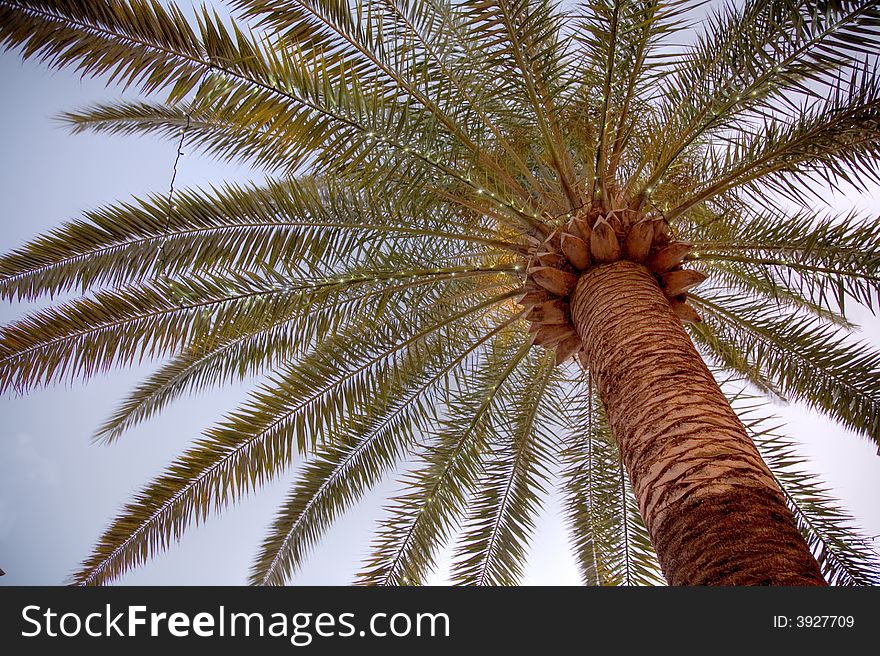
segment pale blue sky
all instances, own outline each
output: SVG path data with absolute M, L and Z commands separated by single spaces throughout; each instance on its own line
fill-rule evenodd
M 53 386 L 22 398 L 0 397 L 0 440 L 6 451 L 0 462 L 0 565 L 7 573 L 0 584 L 58 584 L 75 568 L 120 506 L 205 428 L 243 397 L 243 388 L 228 388 L 175 404 L 160 417 L 136 429 L 111 448 L 90 444 L 90 433 L 149 368 L 115 371 L 85 385 Z M 71 136 L 51 119 L 55 114 L 95 100 L 120 97 L 117 91 L 65 72 L 49 72 L 37 64 L 20 62 L 16 54 L 0 54 L 0 84 L 4 98 L 0 111 L 2 227 L 0 250 L 5 252 L 66 219 L 79 217 L 81 211 L 135 195 L 167 191 L 176 144 L 149 138 L 124 138 L 89 135 Z M 181 544 L 121 580 L 131 584 L 243 584 L 251 560 L 293 473 L 205 525 L 188 533 Z M 812 468 L 824 478 L 869 535 L 880 535 L 880 458 L 866 441 L 799 407 L 779 408 L 789 432 L 803 440 L 805 453 L 813 459 Z M 343 584 L 350 582 L 366 550 L 387 484 L 345 517 L 325 539 L 296 583 Z M 541 523 L 525 582 L 544 584 L 578 583 L 556 508 L 551 506 Z M 177 187 L 249 177 L 250 171 L 216 163 L 189 153 L 180 163 Z M 867 327 L 863 337 L 880 343 L 880 323 L 866 311 L 854 316 Z M 840 208 L 855 204 L 880 214 L 880 192 L 873 199 L 838 198 L 834 204 Z M 20 316 L 21 308 L 0 303 L 0 322 Z

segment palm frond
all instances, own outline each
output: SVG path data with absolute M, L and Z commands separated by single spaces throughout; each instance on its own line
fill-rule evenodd
M 560 96 L 564 91 L 565 69 L 568 57 L 561 35 L 560 16 L 553 11 L 552 3 L 542 0 L 466 0 L 460 5 L 471 33 L 478 35 L 484 58 L 496 75 L 505 95 L 517 101 L 533 117 L 539 131 L 541 144 L 567 204 L 566 210 L 583 206 L 580 192 L 575 185 L 576 174 L 561 124 Z
M 831 585 L 874 586 L 880 582 L 880 555 L 871 545 L 868 538 L 860 534 L 849 514 L 841 508 L 815 476 L 806 472 L 806 459 L 798 454 L 795 441 L 781 433 L 772 416 L 762 402 L 743 390 L 733 395 L 732 404 L 784 493 L 788 504 L 822 569 L 823 575 Z
M 772 381 L 783 393 L 820 411 L 847 427 L 876 442 L 880 442 L 880 354 L 865 344 L 853 343 L 835 327 L 819 320 L 794 313 L 786 314 L 762 304 L 701 290 L 700 295 L 693 294 L 693 301 L 704 317 L 705 327 L 695 327 L 693 331 L 705 331 L 725 347 L 746 355 L 742 367 L 754 368 L 761 380 Z
M 588 585 L 655 585 L 663 581 L 659 565 L 642 521 L 616 446 L 595 391 L 581 379 L 577 394 L 572 393 L 568 437 L 560 456 L 563 466 L 559 481 L 572 548 L 584 583 Z
M 159 357 L 185 345 L 198 335 L 210 335 L 216 326 L 239 320 L 260 321 L 267 305 L 291 302 L 298 296 L 302 300 L 302 289 L 291 291 L 288 286 L 231 275 L 224 277 L 182 279 L 174 281 L 163 280 L 96 294 L 32 314 L 0 329 L 0 389 L 25 389 L 56 380 L 87 378 L 114 365 L 128 365 L 148 357 Z
M 285 122 L 274 126 L 253 113 L 248 114 L 246 122 L 216 107 L 214 102 L 200 103 L 183 101 L 173 104 L 139 101 L 120 101 L 93 105 L 76 111 L 65 112 L 58 117 L 62 123 L 70 126 L 74 133 L 88 132 L 127 136 L 145 134 L 173 137 L 186 125 L 188 149 L 204 153 L 219 160 L 243 163 L 278 174 L 294 174 L 298 166 L 298 153 L 299 145 L 295 139 L 288 139 L 284 129 Z M 275 117 L 285 113 L 273 108 Z
M 232 21 L 230 28 L 205 9 L 198 17 L 198 28 L 192 28 L 174 4 L 167 10 L 158 4 L 133 0 L 113 0 L 107 5 L 84 5 L 74 2 L 31 2 L 27 0 L 4 0 L 0 42 L 20 50 L 25 57 L 38 57 L 57 67 L 73 67 L 88 75 L 101 75 L 148 92 L 172 86 L 170 98 L 176 102 L 198 86 L 196 97 L 208 101 L 233 123 L 269 130 L 285 125 L 293 171 L 303 162 L 325 170 L 371 169 L 373 179 L 385 178 L 402 157 L 415 174 L 436 174 L 453 179 L 475 192 L 481 185 L 478 179 L 488 174 L 483 166 L 472 173 L 458 168 L 458 162 L 436 157 L 441 144 L 437 132 L 412 105 L 384 95 L 380 79 L 359 80 L 358 70 L 328 62 L 322 52 L 308 53 L 294 43 L 276 44 L 258 42 Z M 504 208 L 518 220 L 530 222 L 533 215 L 509 197 L 513 191 L 506 189 L 484 200 Z
M 220 189 L 176 191 L 172 208 L 165 197 L 153 196 L 146 200 L 120 204 L 87 213 L 84 220 L 71 222 L 0 258 L 0 295 L 29 301 L 39 296 L 103 286 L 116 287 L 153 278 L 193 273 L 209 274 L 218 270 L 256 271 L 282 269 L 301 276 L 332 275 L 341 264 L 349 266 L 373 256 L 376 251 L 416 250 L 424 247 L 438 250 L 444 242 L 451 249 L 456 242 L 484 246 L 486 254 L 518 251 L 519 246 L 500 238 L 496 230 L 470 215 L 420 201 L 419 206 L 407 205 L 406 198 L 383 196 L 379 190 L 361 191 L 334 181 L 305 178 L 254 185 L 227 185 Z
M 662 133 L 655 131 L 657 159 L 642 189 L 654 188 L 677 160 L 705 135 L 743 126 L 743 117 L 765 114 L 784 104 L 793 93 L 823 97 L 822 86 L 836 84 L 839 73 L 861 63 L 860 59 L 875 52 L 880 38 L 880 12 L 871 0 L 842 3 L 815 3 L 810 0 L 750 0 L 740 5 L 726 4 L 707 20 L 702 34 L 677 65 L 674 74 L 664 79 L 661 95 L 663 102 L 655 127 L 663 126 Z
M 509 419 L 499 425 L 501 441 L 489 444 L 483 459 L 482 471 L 464 523 L 451 574 L 451 582 L 466 585 L 516 585 L 520 580 L 529 540 L 534 528 L 534 518 L 541 508 L 550 474 L 549 451 L 553 441 L 553 406 L 548 407 L 548 397 L 553 400 L 552 388 L 558 384 L 558 374 L 554 375 L 554 355 L 545 351 L 541 356 L 533 356 L 524 361 L 511 378 L 511 384 L 517 404 L 508 408 Z
M 421 369 L 408 368 L 410 375 L 387 378 L 387 385 L 349 420 L 341 436 L 320 450 L 304 469 L 273 524 L 251 573 L 251 584 L 283 584 L 301 564 L 333 519 L 352 505 L 389 470 L 395 465 L 404 452 L 408 452 L 427 428 L 437 419 L 437 409 L 433 403 L 456 370 L 478 355 L 484 345 L 509 326 L 512 320 L 507 319 L 475 341 L 468 339 L 469 344 L 459 352 L 452 350 L 447 357 L 421 362 Z M 459 345 L 462 340 L 449 340 Z
M 373 551 L 358 579 L 361 584 L 384 585 L 400 585 L 419 584 L 433 565 L 436 550 L 460 519 L 468 496 L 472 493 L 479 477 L 480 456 L 490 441 L 500 439 L 495 417 L 511 394 L 509 380 L 527 354 L 531 344 L 515 333 L 494 339 L 492 351 L 465 376 L 460 377 L 450 391 L 451 399 L 443 405 L 446 413 L 428 447 L 422 450 L 418 468 L 407 476 L 407 492 L 393 499 L 389 517 L 385 519 L 374 541 Z
M 848 297 L 872 309 L 880 304 L 880 257 L 876 245 L 880 239 L 880 220 L 859 217 L 856 213 L 841 215 L 823 215 L 807 211 L 790 214 L 769 210 L 745 215 L 737 214 L 737 220 L 714 221 L 695 229 L 691 235 L 701 262 L 721 265 L 720 270 L 762 279 L 771 293 L 787 296 L 789 290 L 799 293 L 804 299 L 829 311 L 843 311 Z
M 598 135 L 594 149 L 596 178 L 590 182 L 594 190 L 607 204 L 609 189 L 619 189 L 617 174 L 625 148 L 641 113 L 653 99 L 657 83 L 667 72 L 663 55 L 658 49 L 662 39 L 677 31 L 681 26 L 681 17 L 688 9 L 688 0 L 631 2 L 620 0 L 585 0 L 575 8 L 573 38 L 583 49 L 584 75 L 589 94 L 598 94 L 598 99 L 587 98 L 598 108 Z
M 215 63 L 224 65 L 241 61 L 244 54 L 219 31 L 213 21 L 207 22 L 198 36 L 176 5 L 165 7 L 157 3 L 122 0 L 104 3 L 84 3 L 71 0 L 4 0 L 0 5 L 0 40 L 8 48 L 18 48 L 25 58 L 36 57 L 55 68 L 71 67 L 87 76 L 102 76 L 125 85 L 136 85 L 146 93 L 173 86 L 172 95 L 179 99 L 196 86 L 203 73 Z M 204 45 L 209 42 L 216 46 L 210 53 Z M 206 38 L 210 34 L 216 38 Z
M 705 164 L 708 169 L 703 186 L 666 213 L 668 220 L 672 221 L 695 205 L 723 192 L 736 188 L 744 189 L 759 201 L 769 188 L 802 203 L 807 175 L 819 177 L 833 187 L 839 180 L 864 190 L 867 183 L 880 181 L 880 78 L 867 63 L 862 70 L 853 70 L 853 80 L 841 82 L 832 89 L 829 97 L 808 103 L 793 116 L 780 119 L 768 118 L 754 130 L 741 130 L 737 135 L 725 138 L 728 146 L 718 152 L 706 150 Z M 792 181 L 792 174 L 798 174 Z
M 381 378 L 397 370 L 396 355 L 420 342 L 431 348 L 433 334 L 511 296 L 507 294 L 451 315 L 439 308 L 434 324 L 414 331 L 403 315 L 360 326 L 319 343 L 309 355 L 284 368 L 266 385 L 252 394 L 250 402 L 216 426 L 123 509 L 74 579 L 81 584 L 104 583 L 116 577 L 178 539 L 190 523 L 204 520 L 211 511 L 220 508 L 278 475 L 298 452 L 302 453 L 332 439 L 348 412 L 364 404 L 376 391 Z M 357 333 L 369 333 L 370 340 L 356 338 Z M 404 340 L 402 330 L 414 333 Z

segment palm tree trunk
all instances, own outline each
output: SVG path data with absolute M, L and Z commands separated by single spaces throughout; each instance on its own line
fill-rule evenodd
M 582 275 L 572 296 L 572 320 L 584 343 L 590 367 L 664 574 L 671 585 L 825 585 L 820 570 L 797 526 L 772 475 L 670 306 L 654 277 L 643 267 L 625 260 L 589 269 Z

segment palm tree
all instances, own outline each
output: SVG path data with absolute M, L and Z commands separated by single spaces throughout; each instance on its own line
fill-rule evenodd
M 880 221 L 814 209 L 828 189 L 878 180 L 880 156 L 880 10 L 874 1 L 751 0 L 715 10 L 691 45 L 679 47 L 694 1 L 587 0 L 565 7 L 539 0 L 234 0 L 232 17 L 140 0 L 0 0 L 0 38 L 7 49 L 139 90 L 143 99 L 94 106 L 63 116 L 74 129 L 123 134 L 158 133 L 218 157 L 249 162 L 272 176 L 264 183 L 178 191 L 106 207 L 48 233 L 0 260 L 0 291 L 9 300 L 71 295 L 4 327 L 0 338 L 0 386 L 21 391 L 151 359 L 162 363 L 96 432 L 107 443 L 188 392 L 256 376 L 262 385 L 125 505 L 73 579 L 80 584 L 106 584 L 179 538 L 187 526 L 305 462 L 253 565 L 252 583 L 281 584 L 291 577 L 336 518 L 392 471 L 402 478 L 359 581 L 370 584 L 419 584 L 457 534 L 451 580 L 468 584 L 516 583 L 548 488 L 560 490 L 583 581 L 592 584 L 880 584 L 878 559 L 816 480 L 800 472 L 792 441 L 767 428 L 759 398 L 795 398 L 871 441 L 880 440 L 880 354 L 851 339 L 846 303 L 876 307 L 880 285 Z

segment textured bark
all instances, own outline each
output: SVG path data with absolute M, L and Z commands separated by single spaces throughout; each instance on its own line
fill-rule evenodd
M 585 347 L 589 365 L 636 494 L 639 507 L 668 582 L 672 585 L 825 585 L 818 566 L 799 531 L 770 472 L 665 298 L 655 278 L 643 266 L 627 261 L 619 261 L 584 272 L 572 297 L 572 319 Z

